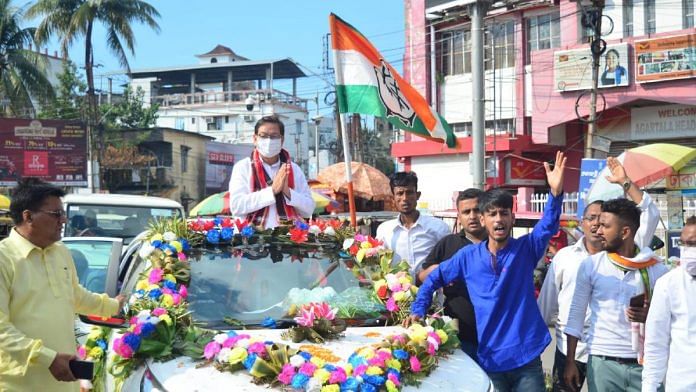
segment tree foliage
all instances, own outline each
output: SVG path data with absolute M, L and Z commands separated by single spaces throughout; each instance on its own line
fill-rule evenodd
M 42 110 L 38 115 L 39 118 L 72 120 L 85 120 L 86 111 L 85 107 L 86 101 L 84 96 L 86 88 L 85 82 L 77 73 L 77 69 L 74 63 L 68 60 L 63 63 L 63 70 L 58 76 L 59 83 L 55 98 L 46 102 L 42 106 Z
M 144 106 L 144 91 L 139 86 L 134 92 L 131 87 L 127 87 L 123 93 L 123 97 L 117 103 L 109 104 L 104 104 L 100 106 L 101 120 L 107 130 L 136 129 L 144 129 L 149 128 L 155 125 L 157 118 L 158 105 Z

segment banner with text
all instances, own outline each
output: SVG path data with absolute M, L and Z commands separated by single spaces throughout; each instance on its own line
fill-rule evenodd
M 41 120 L 0 118 L 0 186 L 14 186 L 21 177 L 36 177 L 59 186 L 87 186 L 87 135 L 84 123 L 59 120 Z
M 654 82 L 677 79 L 696 77 L 696 34 L 686 34 L 684 35 L 638 41 L 634 43 L 636 59 L 636 82 L 640 83 L 649 82 Z
M 664 139 L 686 137 L 690 137 L 696 134 L 696 106 L 680 105 L 666 105 L 637 108 L 631 109 L 631 140 L 641 140 Z
M 230 177 L 234 164 L 246 157 L 250 156 L 254 146 L 250 144 L 232 144 L 212 141 L 206 142 L 206 194 L 211 194 L 228 190 Z
M 582 219 L 583 214 L 588 193 L 595 181 L 598 175 L 599 175 L 606 165 L 606 159 L 590 159 L 584 158 L 581 162 L 581 169 L 579 181 L 579 192 L 577 214 L 578 218 Z
M 561 92 L 566 91 L 587 90 L 592 88 L 592 55 L 588 45 L 588 48 L 554 52 L 554 84 L 557 91 Z M 627 66 L 628 62 L 628 44 L 607 45 L 607 49 L 600 58 L 600 63 L 598 87 L 602 88 L 622 86 L 628 86 L 630 77 Z

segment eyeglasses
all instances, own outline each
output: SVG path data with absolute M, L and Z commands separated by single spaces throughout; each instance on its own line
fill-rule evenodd
M 596 220 L 599 220 L 600 215 L 591 215 L 583 217 L 583 220 L 590 222 L 592 222 Z
M 50 211 L 46 210 L 40 210 L 38 211 L 50 215 L 57 219 L 59 219 L 66 216 L 67 215 L 65 210 Z
M 677 239 L 677 244 L 678 246 L 689 247 L 696 247 L 696 241 L 683 241 L 679 239 L 678 241 Z
M 265 139 L 277 140 L 282 138 L 282 136 L 280 135 L 273 135 L 257 134 L 258 138 Z

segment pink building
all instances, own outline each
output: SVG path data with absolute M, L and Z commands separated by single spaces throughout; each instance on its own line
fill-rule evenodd
M 585 142 L 591 78 L 590 28 L 583 27 L 583 16 L 593 12 L 578 1 L 510 0 L 496 3 L 489 9 L 486 19 L 485 60 L 485 115 L 487 184 L 518 190 L 523 194 L 545 190 L 542 161 L 550 160 L 557 149 L 565 151 L 570 160 L 565 190 L 577 191 L 580 161 L 584 155 Z M 600 96 L 597 102 L 601 117 L 593 144 L 594 157 L 616 156 L 626 148 L 659 141 L 696 146 L 696 35 L 693 0 L 673 2 L 619 0 L 606 4 L 602 21 L 607 48 L 600 62 Z M 407 134 L 405 141 L 393 144 L 392 155 L 400 159 L 408 170 L 416 172 L 423 183 L 421 200 L 434 210 L 450 208 L 452 193 L 473 185 L 469 162 L 471 149 L 471 26 L 468 7 L 472 0 L 406 0 L 406 46 L 404 62 L 405 77 L 428 98 L 455 130 L 459 143 L 458 148 L 452 149 Z

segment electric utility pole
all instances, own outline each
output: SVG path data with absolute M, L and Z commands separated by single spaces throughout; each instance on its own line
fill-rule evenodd
M 590 112 L 588 118 L 588 128 L 585 149 L 585 158 L 593 158 L 593 149 L 592 145 L 594 135 L 596 131 L 597 113 L 597 102 L 599 75 L 600 59 L 606 48 L 606 43 L 601 37 L 601 30 L 602 12 L 604 5 L 604 0 L 593 0 L 593 9 L 588 13 L 584 13 L 586 22 L 593 28 L 593 39 L 590 46 L 592 57 L 592 85 L 590 101 Z

